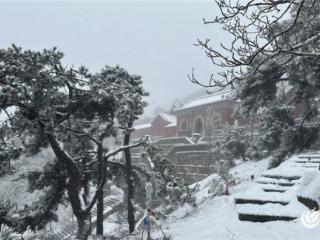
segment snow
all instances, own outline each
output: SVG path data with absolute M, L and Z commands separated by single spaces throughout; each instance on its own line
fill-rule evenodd
M 146 124 L 142 124 L 134 126 L 134 129 L 139 130 L 137 129 L 142 129 L 151 128 L 151 123 L 144 123 Z
M 318 171 L 306 171 L 304 174 L 300 188 L 298 190 L 298 195 L 303 197 L 311 199 L 315 201 L 319 204 L 320 202 L 320 172 Z
M 7 114 L 1 109 L 0 114 L 0 123 L 2 123 L 8 120 L 9 120 L 9 118 Z M 17 107 L 14 106 L 6 108 L 7 113 L 11 116 L 15 113 L 16 109 L 16 108 Z
M 50 226 L 46 228 L 49 229 L 54 233 L 58 233 L 62 231 L 66 224 L 67 223 L 71 221 L 71 222 L 75 222 L 76 220 L 75 216 L 74 216 L 70 205 L 59 204 L 57 209 L 55 212 L 55 213 L 58 217 L 58 221 L 53 221 L 48 224 Z
M 175 123 L 176 125 L 177 119 L 178 118 L 174 115 L 169 114 L 165 113 L 160 113 L 159 115 L 166 121 L 170 123 Z
M 177 125 L 177 123 L 175 122 L 171 122 L 173 123 L 170 123 L 164 127 L 176 127 Z
M 15 209 L 12 209 L 12 211 L 16 210 L 20 210 L 24 209 L 25 205 L 30 206 L 41 198 L 44 194 L 46 189 L 38 190 L 31 192 L 29 190 L 29 182 L 27 176 L 30 172 L 35 171 L 43 171 L 44 166 L 49 162 L 54 162 L 55 156 L 50 147 L 46 149 L 42 149 L 38 154 L 28 157 L 23 155 L 16 160 L 12 160 L 12 168 L 15 169 L 15 173 L 5 175 L 1 178 L 0 185 L 0 189 L 6 193 L 4 194 L 0 194 L 0 202 L 4 202 L 9 201 L 10 203 L 15 205 Z
M 303 226 L 298 219 L 290 222 L 279 221 L 263 223 L 243 222 L 238 220 L 238 216 L 234 204 L 232 197 L 228 196 L 222 196 L 211 199 L 200 206 L 190 215 L 169 224 L 171 228 L 164 231 L 171 235 L 173 240 L 193 240 L 197 239 L 202 240 L 210 240 L 214 239 L 223 240 L 301 240 L 314 240 L 319 239 L 320 228 L 308 229 Z
M 192 108 L 208 104 L 225 100 L 229 99 L 232 97 L 233 91 L 231 90 L 227 90 L 229 91 L 218 92 L 213 94 L 200 97 L 193 100 L 187 103 L 181 107 L 174 110 L 177 111 Z
M 239 212 L 251 213 L 255 214 L 257 211 L 266 215 L 281 216 L 285 215 L 295 217 L 299 217 L 308 209 L 303 205 L 297 201 L 296 196 L 299 187 L 303 188 L 303 178 L 292 180 L 297 183 L 294 187 L 285 187 L 272 184 L 258 184 L 251 181 L 251 174 L 257 179 L 266 175 L 299 176 L 308 175 L 309 172 L 302 167 L 296 166 L 294 161 L 299 157 L 294 156 L 275 169 L 267 170 L 270 158 L 265 159 L 258 162 L 250 161 L 239 165 L 233 168 L 231 172 L 237 179 L 240 183 L 233 187 L 229 196 L 212 197 L 207 193 L 212 181 L 219 176 L 214 174 L 199 182 L 190 186 L 198 185 L 200 189 L 196 196 L 197 208 L 186 205 L 180 208 L 170 215 L 167 221 L 163 223 L 165 232 L 170 235 L 172 240 L 210 240 L 214 239 L 223 240 L 312 240 L 319 239 L 320 231 L 320 226 L 311 229 L 306 227 L 301 223 L 300 218 L 290 221 L 276 221 L 261 223 L 257 222 L 239 221 L 238 216 Z M 264 195 L 262 189 L 267 186 L 279 189 L 285 189 L 288 191 L 284 194 L 273 192 L 268 192 L 269 200 L 284 200 L 289 202 L 285 207 L 281 204 L 267 203 L 262 205 L 246 204 L 239 204 L 235 205 L 235 198 L 239 196 L 251 196 L 255 199 L 260 198 L 265 200 L 267 195 Z M 317 179 L 318 175 L 314 174 L 308 181 Z M 309 191 L 319 193 L 318 187 Z
M 159 116 L 165 121 L 169 123 L 164 127 L 176 127 L 177 125 L 177 117 L 174 115 L 169 114 L 165 113 L 160 113 Z M 142 124 L 136 125 L 135 124 L 134 129 L 138 130 L 139 129 L 143 129 L 150 128 L 152 127 L 152 123 L 146 123 Z
M 279 204 L 275 204 L 267 203 L 262 205 L 244 204 L 237 206 L 237 212 L 240 213 L 244 212 L 245 213 L 250 213 L 255 214 L 258 212 L 261 214 L 265 215 L 276 216 L 280 216 L 297 217 L 301 216 L 302 213 L 308 210 L 305 206 L 301 204 L 296 200 L 296 201 L 292 202 L 284 208 L 283 205 Z M 291 208 L 289 212 L 288 213 L 287 208 Z

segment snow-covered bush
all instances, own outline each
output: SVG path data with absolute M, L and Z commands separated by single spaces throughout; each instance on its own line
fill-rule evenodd
M 250 140 L 248 144 L 249 146 L 246 151 L 246 154 L 249 159 L 256 161 L 260 160 L 268 156 L 269 154 L 269 152 L 262 147 L 261 144 L 261 139 L 257 138 L 259 139 Z
M 280 149 L 276 151 L 273 155 L 269 165 L 269 168 L 273 168 L 277 167 L 285 160 L 289 153 L 288 152 L 286 149 Z
M 213 178 L 211 185 L 208 191 L 209 194 L 213 196 L 221 195 L 225 194 L 228 195 L 229 193 L 229 187 L 234 184 L 234 177 L 230 172 L 230 170 L 232 166 L 229 161 L 228 161 L 221 159 L 214 163 L 214 169 L 215 169 L 218 176 L 217 178 Z
M 48 149 L 44 149 L 36 155 L 27 157 L 24 154 L 14 162 L 15 172 L 6 175 L 1 178 L 0 189 L 7 194 L 0 194 L 0 223 L 5 223 L 19 232 L 23 232 L 29 227 L 33 230 L 43 228 L 48 221 L 56 220 L 58 218 L 54 213 L 58 203 L 60 203 L 65 190 L 66 180 L 62 166 L 59 162 L 55 162 L 52 150 Z
M 37 235 L 28 228 L 24 233 L 20 234 L 16 232 L 11 228 L 4 224 L 3 223 L 0 227 L 0 239 L 3 240 L 39 240 L 41 239 L 37 237 Z
M 311 209 L 319 209 L 320 203 L 320 172 L 318 171 L 308 171 L 304 173 L 303 177 L 302 182 L 298 190 L 297 197 L 298 195 L 298 200 L 304 204 Z
M 160 154 L 155 157 L 155 172 L 154 177 L 152 180 L 153 189 L 154 193 L 154 197 L 164 200 L 166 204 L 171 205 L 181 205 L 187 203 L 194 204 L 195 198 L 194 194 L 197 190 L 196 187 L 192 188 L 185 182 L 183 178 L 176 176 L 172 165 L 168 159 L 164 158 Z
M 226 185 L 222 180 L 221 182 L 221 178 L 217 178 L 219 179 L 213 179 L 212 183 L 210 184 L 210 188 L 208 190 L 208 194 L 210 194 L 212 196 L 218 196 L 223 195 L 226 191 Z
M 40 240 L 40 236 L 39 238 L 35 232 L 34 232 L 28 227 L 26 231 L 21 235 L 21 239 L 24 240 Z
M 17 233 L 11 228 L 6 225 L 2 224 L 0 227 L 0 239 L 3 240 L 21 240 L 21 235 Z
M 175 178 L 175 179 L 167 184 L 167 189 L 169 200 L 175 203 L 183 204 L 185 203 L 194 204 L 195 200 L 195 193 L 197 190 L 197 188 L 190 188 L 188 184 L 181 178 Z
M 9 171 L 11 167 L 10 165 L 12 160 L 16 159 L 19 157 L 22 150 L 23 149 L 19 146 L 5 145 L 2 145 L 4 144 L 0 145 L 0 176 L 1 176 Z

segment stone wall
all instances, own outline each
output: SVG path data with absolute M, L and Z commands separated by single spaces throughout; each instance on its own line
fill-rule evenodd
M 214 155 L 209 149 L 208 144 L 192 144 L 188 145 L 183 145 L 174 147 L 167 155 L 168 160 L 173 164 L 175 172 L 179 176 L 183 178 L 189 183 L 193 183 L 201 180 L 213 173 L 214 169 L 211 167 L 212 163 L 216 160 Z
M 193 183 L 201 180 L 213 173 L 214 169 L 211 167 L 216 159 L 216 157 L 213 150 L 209 151 L 209 145 L 205 143 L 201 143 L 197 144 L 171 145 L 161 145 L 159 149 L 159 153 L 162 153 L 170 162 L 176 175 L 181 177 L 185 179 L 187 183 Z M 141 155 L 143 148 L 137 148 L 131 149 L 132 159 L 132 163 L 139 166 L 150 170 L 150 164 L 147 158 L 147 155 Z

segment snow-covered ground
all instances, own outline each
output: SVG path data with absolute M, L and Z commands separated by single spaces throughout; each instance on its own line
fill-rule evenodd
M 207 201 L 196 209 L 191 215 L 177 221 L 170 222 L 170 228 L 165 231 L 171 235 L 173 240 L 211 240 L 215 239 L 220 240 L 316 240 L 320 238 L 320 226 L 312 229 L 308 229 L 302 225 L 299 219 L 290 222 L 278 221 L 262 223 L 258 223 L 239 221 L 232 196 L 224 197 L 217 197 Z
M 211 197 L 207 194 L 211 180 L 217 176 L 212 175 L 200 182 L 200 190 L 197 194 L 197 202 L 200 204 L 195 208 L 184 206 L 169 216 L 168 221 L 164 224 L 165 232 L 170 235 L 172 240 L 210 240 L 214 239 L 221 240 L 315 240 L 320 239 L 320 225 L 311 229 L 304 226 L 301 222 L 300 218 L 292 221 L 275 221 L 262 223 L 256 222 L 240 221 L 238 218 L 238 210 L 235 205 L 234 199 L 239 193 L 248 192 L 248 189 L 253 189 L 254 183 L 250 181 L 250 176 L 254 175 L 256 179 L 261 173 L 265 174 L 270 159 L 266 159 L 258 162 L 251 161 L 240 165 L 232 169 L 232 173 L 242 182 L 234 187 L 230 196 Z M 281 170 L 294 171 L 294 168 L 290 169 L 286 163 Z M 271 170 L 270 173 L 279 171 L 280 167 L 278 170 Z M 302 211 L 305 209 L 299 209 Z

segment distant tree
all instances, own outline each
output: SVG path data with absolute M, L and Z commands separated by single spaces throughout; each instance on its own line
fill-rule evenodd
M 174 111 L 174 110 L 183 106 L 183 102 L 180 100 L 176 99 L 172 104 L 170 108 L 170 112 L 168 113 L 172 114 Z
M 292 107 L 285 105 L 276 104 L 268 109 L 261 113 L 261 130 L 262 136 L 260 139 L 261 145 L 261 149 L 266 149 L 270 153 L 275 150 L 281 145 L 282 139 L 282 135 L 290 125 L 294 127 L 295 123 L 292 118 Z
M 246 161 L 246 152 L 248 145 L 248 143 L 246 139 L 247 137 L 245 134 L 245 129 L 242 127 L 230 127 L 225 129 L 224 133 L 221 140 L 220 141 L 220 147 L 221 157 L 226 160 L 230 161 L 230 165 L 233 166 L 233 160 L 237 158 L 241 157 L 243 161 Z

